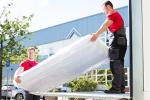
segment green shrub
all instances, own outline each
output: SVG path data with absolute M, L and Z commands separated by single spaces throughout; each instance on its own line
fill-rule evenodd
M 79 80 L 74 80 L 69 83 L 69 87 L 70 87 L 72 92 L 76 92 L 87 91 L 92 91 L 96 90 L 97 82 L 93 80 L 83 77 L 81 78 L 77 79 Z
M 109 82 L 108 82 L 105 84 L 106 88 L 110 89 L 112 86 L 113 85 Z

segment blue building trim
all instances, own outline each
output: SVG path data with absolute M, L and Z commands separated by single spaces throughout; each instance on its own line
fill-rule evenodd
M 74 28 L 80 33 L 81 33 L 82 36 L 89 34 L 90 34 L 97 31 L 100 26 L 104 21 L 105 19 L 105 15 L 102 13 L 98 13 L 100 14 L 97 14 L 90 16 L 79 19 L 72 21 L 64 23 L 50 27 L 40 30 L 34 32 L 30 35 L 27 37 L 31 38 L 31 40 L 27 39 L 24 39 L 22 42 L 25 47 L 31 46 L 35 46 L 49 43 L 58 41 L 67 39 L 65 38 L 69 33 L 72 28 Z M 116 9 L 122 16 L 125 22 L 125 25 L 127 28 L 128 24 L 128 6 L 123 7 L 118 9 Z

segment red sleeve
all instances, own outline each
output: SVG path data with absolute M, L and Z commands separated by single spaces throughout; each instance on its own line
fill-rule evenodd
M 107 19 L 110 20 L 114 21 L 114 18 L 112 14 L 110 15 L 109 16 L 108 14 Z
M 23 69 L 26 65 L 24 60 L 23 62 L 20 63 L 20 67 L 23 67 Z

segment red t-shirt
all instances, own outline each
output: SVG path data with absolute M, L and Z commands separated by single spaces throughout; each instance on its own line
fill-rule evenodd
M 19 65 L 24 68 L 24 71 L 28 70 L 38 64 L 34 59 L 33 61 L 28 59 L 24 61 Z
M 119 29 L 124 27 L 124 23 L 122 18 L 120 14 L 116 11 L 112 12 L 112 13 L 107 15 L 107 19 L 110 20 L 111 20 L 114 22 L 108 27 L 111 32 L 115 32 Z

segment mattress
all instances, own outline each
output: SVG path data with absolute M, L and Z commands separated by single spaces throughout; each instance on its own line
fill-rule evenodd
M 55 54 L 49 57 L 34 67 L 20 74 L 21 83 L 20 84 L 14 83 L 16 86 L 32 92 L 44 91 L 48 91 L 74 79 L 75 79 L 81 75 L 82 75 L 88 71 L 93 69 L 91 67 L 105 60 L 106 59 L 108 59 L 108 48 L 105 44 L 104 42 L 98 40 L 94 42 L 91 42 L 90 39 L 91 35 L 86 35 L 70 45 L 62 49 Z

